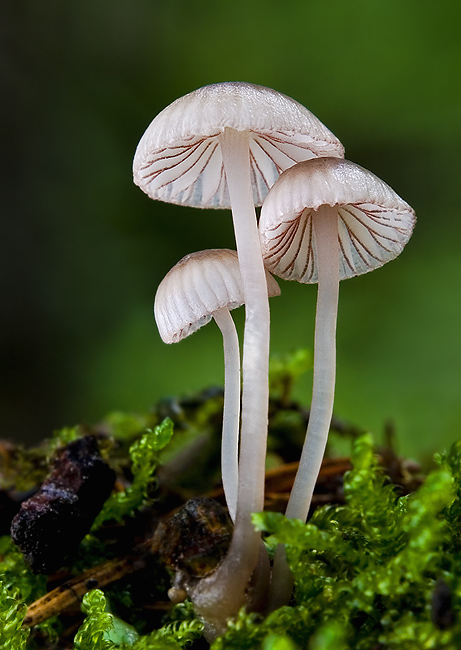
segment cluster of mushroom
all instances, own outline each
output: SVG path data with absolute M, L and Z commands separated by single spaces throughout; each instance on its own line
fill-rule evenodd
M 248 83 L 228 82 L 205 86 L 175 101 L 154 119 L 138 144 L 133 165 L 135 183 L 153 199 L 203 208 L 231 208 L 238 252 L 227 250 L 204 251 L 186 256 L 169 272 L 160 285 L 155 300 L 155 317 L 163 340 L 168 343 L 180 340 L 214 318 L 223 333 L 225 361 L 225 393 L 223 423 L 222 476 L 229 512 L 235 524 L 230 550 L 219 568 L 188 592 L 198 614 L 204 618 L 210 639 L 224 630 L 228 619 L 262 592 L 270 593 L 270 608 L 288 602 L 292 581 L 281 548 L 277 554 L 271 579 L 267 554 L 251 523 L 251 513 L 263 510 L 268 407 L 269 297 L 281 293 L 270 272 L 284 279 L 319 284 L 314 347 L 314 382 L 309 423 L 299 469 L 287 509 L 287 516 L 305 520 L 325 448 L 332 413 L 335 376 L 335 338 L 339 280 L 370 271 L 399 255 L 410 236 L 415 222 L 414 210 L 388 186 L 368 171 L 344 159 L 343 145 L 314 115 L 296 101 L 273 90 Z M 241 391 L 239 342 L 229 310 L 245 303 Z M 255 207 L 263 205 L 258 226 Z

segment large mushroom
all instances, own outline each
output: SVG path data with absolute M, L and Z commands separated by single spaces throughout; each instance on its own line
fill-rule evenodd
M 414 210 L 386 184 L 372 173 L 347 160 L 327 157 L 299 163 L 282 174 L 269 193 L 262 208 L 259 227 L 265 266 L 274 274 L 284 279 L 318 284 L 317 306 L 315 326 L 313 390 L 309 421 L 299 467 L 286 511 L 288 517 L 306 520 L 327 440 L 332 415 L 334 395 L 336 348 L 335 344 L 339 281 L 371 271 L 398 256 L 411 236 L 415 221 Z M 283 559 L 274 565 L 275 600 L 279 603 L 286 595 L 279 581 L 285 581 L 285 592 L 289 583 L 286 570 L 284 580 L 277 577 Z
M 226 249 L 213 249 L 193 253 L 184 257 L 169 271 L 160 284 L 157 290 L 154 303 L 154 314 L 161 338 L 166 343 L 176 343 L 193 333 L 206 324 L 213 318 L 220 329 L 223 337 L 225 376 L 221 463 L 223 486 L 230 515 L 234 522 L 237 502 L 238 474 L 238 449 L 240 405 L 240 360 L 238 336 L 230 311 L 244 304 L 244 297 L 237 251 Z M 266 278 L 269 297 L 279 295 L 280 290 L 275 278 L 266 270 Z
M 280 172 L 299 161 L 318 156 L 343 156 L 343 147 L 334 135 L 311 113 L 296 101 L 271 89 L 244 82 L 225 82 L 203 87 L 173 102 L 154 119 L 139 142 L 133 164 L 134 180 L 151 198 L 203 208 L 231 208 L 243 284 L 246 310 L 242 371 L 243 375 L 240 466 L 236 525 L 229 553 L 228 575 L 217 588 L 227 592 L 229 613 L 236 613 L 243 602 L 245 589 L 257 560 L 260 546 L 259 537 L 251 523 L 251 513 L 262 510 L 264 497 L 264 467 L 267 433 L 269 329 L 269 312 L 266 282 L 257 229 L 255 205 L 260 205 Z M 238 569 L 233 565 L 238 559 Z

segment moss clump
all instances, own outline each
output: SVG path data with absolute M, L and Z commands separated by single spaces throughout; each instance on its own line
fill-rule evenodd
M 284 542 L 295 582 L 293 603 L 264 617 L 243 612 L 229 624 L 227 632 L 213 643 L 213 650 L 384 650 L 391 647 L 401 650 L 454 650 L 461 647 L 461 442 L 436 458 L 436 466 L 423 480 L 408 473 L 392 452 L 377 450 L 371 436 L 334 419 L 333 429 L 350 438 L 351 456 L 326 463 L 326 478 L 317 493 L 316 507 L 308 523 L 286 519 L 278 512 L 255 513 L 254 524 L 263 532 L 269 549 Z M 15 489 L 15 476 L 33 461 L 37 476 L 45 477 L 53 451 L 83 435 L 95 435 L 100 441 L 101 453 L 117 474 L 116 487 L 70 563 L 55 576 L 35 576 L 8 535 L 0 539 L 0 647 L 9 650 L 62 647 L 78 650 L 110 650 L 117 648 L 140 650 L 177 650 L 186 646 L 199 650 L 208 647 L 202 635 L 202 625 L 187 602 L 172 607 L 166 594 L 171 584 L 165 566 L 172 564 L 153 553 L 152 536 L 161 521 L 189 498 L 206 494 L 222 500 L 214 470 L 205 470 L 219 464 L 222 391 L 211 390 L 180 400 L 164 400 L 154 411 L 138 415 L 115 413 L 96 427 L 68 428 L 35 450 L 14 450 L 8 465 L 8 484 L 3 488 L 6 495 Z M 305 354 L 292 359 L 277 360 L 270 409 L 270 437 L 276 469 L 268 479 L 270 508 L 276 503 L 282 512 L 289 487 L 275 487 L 289 480 L 294 450 L 304 434 L 308 411 L 291 399 L 291 377 L 307 364 Z M 54 588 L 62 591 L 69 580 L 71 597 L 64 606 L 50 610 L 39 626 L 22 625 L 29 605 Z
M 160 461 L 160 453 L 169 443 L 173 434 L 173 422 L 168 417 L 163 422 L 152 430 L 148 429 L 136 440 L 130 445 L 129 456 L 131 463 L 131 481 L 124 491 L 112 493 L 93 524 L 93 529 L 96 529 L 108 520 L 122 522 L 124 517 L 132 515 L 151 495 L 155 486 L 155 473 Z
M 415 493 L 400 497 L 378 466 L 371 437 L 365 434 L 354 442 L 352 454 L 353 469 L 344 476 L 345 506 L 327 506 L 316 511 L 308 524 L 288 520 L 276 513 L 258 514 L 253 518 L 257 527 L 275 536 L 276 540 L 287 545 L 287 557 L 295 578 L 295 605 L 272 614 L 260 625 L 249 622 L 249 634 L 255 638 L 255 649 L 267 630 L 287 632 L 300 647 L 327 647 L 318 645 L 318 638 L 334 639 L 334 647 L 361 650 L 394 647 L 402 649 L 459 648 L 461 641 L 461 622 L 455 615 L 461 608 L 461 557 L 456 540 L 460 523 L 459 514 L 460 442 L 446 456 L 439 459 L 439 467 L 428 475 L 422 486 Z M 441 612 L 437 600 L 442 583 L 445 602 Z
M 2 582 L 0 582 L 0 647 L 4 650 L 25 650 L 29 631 L 30 630 L 22 628 L 22 624 L 27 608 L 18 589 L 10 588 Z

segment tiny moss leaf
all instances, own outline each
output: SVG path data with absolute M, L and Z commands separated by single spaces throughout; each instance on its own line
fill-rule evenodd
M 121 523 L 124 517 L 132 515 L 135 509 L 139 508 L 148 499 L 155 477 L 155 471 L 159 463 L 159 453 L 169 442 L 173 433 L 173 423 L 168 417 L 153 430 L 147 429 L 142 436 L 131 445 L 129 455 L 131 460 L 132 482 L 125 490 L 111 495 L 93 524 L 93 530 L 97 529 L 103 522 L 112 519 Z
M 0 581 L 0 648 L 3 650 L 22 650 L 26 648 L 26 644 L 29 634 L 29 630 L 21 627 L 27 610 L 27 607 L 17 589 L 8 588 L 4 583 Z
M 113 616 L 106 612 L 106 600 L 102 591 L 96 589 L 89 592 L 83 597 L 82 610 L 86 616 L 75 637 L 74 642 L 74 646 L 75 650 L 114 650 L 117 646 L 111 640 L 107 638 L 109 632 L 113 627 Z

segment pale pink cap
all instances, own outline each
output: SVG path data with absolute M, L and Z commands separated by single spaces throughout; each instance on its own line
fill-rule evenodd
M 262 250 L 265 266 L 273 273 L 281 278 L 307 283 L 317 283 L 317 257 L 315 235 L 312 225 L 312 213 L 322 205 L 332 206 L 337 210 L 340 257 L 339 264 L 340 280 L 365 273 L 379 267 L 398 256 L 411 236 L 416 219 L 414 211 L 402 198 L 383 181 L 372 173 L 352 162 L 342 159 L 325 157 L 302 162 L 284 172 L 268 194 L 263 206 L 259 225 Z
M 154 314 L 161 338 L 166 343 L 175 343 L 188 336 L 210 321 L 214 312 L 224 308 L 231 310 L 242 305 L 244 301 L 243 289 L 237 252 L 229 249 L 211 249 L 190 254 L 181 259 L 167 274 L 159 285 L 154 302 Z M 266 277 L 269 297 L 280 295 L 279 285 L 267 270 Z
M 281 172 L 297 162 L 319 156 L 344 156 L 344 148 L 336 137 L 306 108 L 286 95 L 265 87 L 245 82 L 225 82 L 205 86 L 176 100 L 155 117 L 138 144 L 133 163 L 134 182 L 152 198 L 168 202 L 204 208 L 230 208 L 230 200 L 224 170 L 219 138 L 225 128 L 250 132 L 250 160 L 254 204 L 260 205 Z

